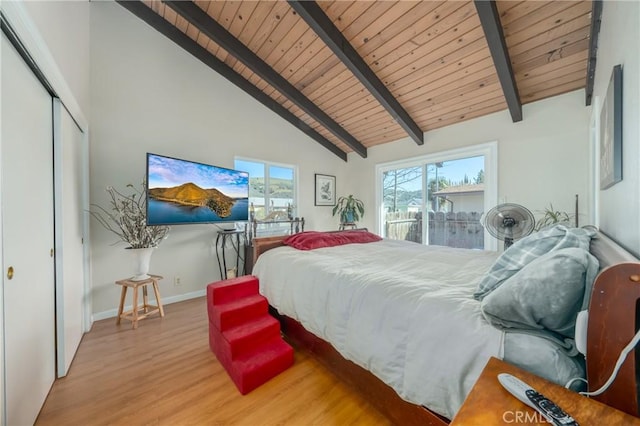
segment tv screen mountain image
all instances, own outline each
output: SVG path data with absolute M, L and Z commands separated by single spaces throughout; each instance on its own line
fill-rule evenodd
M 233 198 L 229 197 L 218 190 L 214 188 L 210 189 L 203 189 L 193 183 L 189 182 L 176 187 L 168 188 L 153 188 L 149 190 L 149 196 L 156 200 L 174 203 L 186 206 L 207 207 L 212 210 L 215 214 L 221 218 L 225 218 L 231 216 L 231 210 L 235 202 Z
M 152 154 L 147 154 L 147 225 L 163 225 L 205 223 L 247 221 L 249 200 L 249 176 L 246 172 L 200 163 Z

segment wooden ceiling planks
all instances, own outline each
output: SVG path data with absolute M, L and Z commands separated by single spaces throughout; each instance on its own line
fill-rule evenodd
M 543 21 L 549 19 L 554 20 L 556 16 L 576 5 L 577 3 L 573 1 L 555 1 L 543 1 L 539 2 L 539 6 L 534 11 L 525 9 L 517 8 L 512 9 L 511 21 L 507 23 L 501 20 L 505 38 L 512 37 L 519 32 L 524 31 L 534 32 L 538 33 L 544 28 L 538 25 Z
M 353 93 L 368 93 L 360 81 L 340 62 L 334 62 L 332 67 L 327 76 L 320 75 L 317 80 L 321 88 L 330 88 L 326 95 L 319 91 L 313 91 L 309 86 L 305 87 L 305 93 L 315 102 L 331 114 L 335 114 L 340 111 L 339 107 L 325 101 L 334 99 L 339 92 L 341 98 L 345 98 Z M 388 10 L 392 3 L 383 4 L 379 2 L 360 2 L 353 5 L 337 16 L 328 16 L 337 28 L 343 31 L 350 31 L 358 33 L 374 22 L 381 22 L 381 17 Z M 322 43 L 322 57 L 333 56 L 331 50 Z M 372 104 L 372 108 L 383 109 L 372 97 L 368 95 L 367 102 Z M 329 86 L 323 86 L 322 81 L 330 78 L 333 84 Z M 335 9 L 329 8 L 324 12 L 335 13 Z
M 230 24 L 227 30 L 234 34 L 238 34 L 237 38 L 246 46 L 250 46 L 250 43 L 265 17 L 271 8 L 273 4 L 262 2 L 242 2 Z M 225 63 L 234 69 L 235 64 L 239 62 L 236 58 L 229 56 Z
M 515 32 L 508 36 L 505 36 L 508 46 L 516 45 L 540 34 L 548 34 L 553 28 L 570 21 L 574 20 L 576 16 L 589 16 L 589 11 L 584 6 L 585 3 L 579 3 L 549 18 L 538 22 L 532 27 L 527 27 Z
M 348 104 L 351 100 L 347 97 L 353 94 L 357 98 L 360 106 L 363 102 L 371 105 L 371 109 L 384 115 L 385 111 L 368 93 L 361 84 L 342 66 L 338 64 L 324 72 L 328 80 L 327 84 L 320 79 L 316 80 L 315 86 L 305 86 L 304 90 L 312 100 L 328 111 L 333 116 L 340 113 L 340 105 L 322 104 L 323 99 L 329 102 L 336 98 Z M 325 11 L 337 26 L 346 25 L 344 30 L 347 37 L 351 37 L 350 44 L 357 46 L 368 41 L 367 36 L 363 37 L 359 43 L 358 35 L 363 32 L 372 32 L 369 26 L 379 26 L 386 20 L 394 21 L 397 16 L 403 14 L 396 11 L 390 11 L 389 5 L 393 3 L 383 4 L 375 4 L 373 18 L 362 19 L 363 14 L 356 12 L 349 15 L 332 16 L 332 9 L 325 4 L 320 4 L 325 7 Z M 349 22 L 349 16 L 355 16 L 359 15 L 353 22 Z M 405 10 L 412 9 L 416 2 Z M 319 91 L 311 91 L 319 86 Z M 400 5 L 405 9 L 407 3 Z M 353 12 L 353 8 L 349 8 L 349 12 Z
M 329 91 L 325 94 L 318 97 L 318 92 L 310 92 L 307 87 L 305 91 L 309 98 L 334 117 L 341 115 L 341 109 L 345 105 L 344 100 L 354 94 L 358 97 L 360 104 L 364 103 L 370 106 L 367 114 L 384 114 L 390 122 L 392 127 L 399 127 L 384 108 L 369 93 L 358 79 L 346 69 L 345 65 L 341 63 L 336 63 L 333 67 L 334 71 L 329 74 L 336 77 L 331 78 L 333 84 L 331 88 L 334 92 Z M 376 3 L 368 3 L 362 2 L 355 11 L 353 7 L 348 8 L 341 16 L 333 19 L 334 25 L 344 28 L 350 28 L 358 34 L 362 28 L 374 22 L 378 22 L 381 15 L 389 9 L 388 5 L 383 5 Z M 373 17 L 368 17 L 365 21 L 363 18 L 363 6 L 370 6 L 366 9 L 367 13 L 372 10 Z M 355 131 L 349 124 L 344 122 L 340 124 L 350 132 Z M 336 90 L 338 91 L 337 98 L 344 101 L 339 105 L 330 103 L 336 98 Z M 327 50 L 327 46 L 322 46 L 322 50 Z M 354 20 L 350 22 L 352 16 Z
M 424 65 L 411 74 L 396 73 L 397 80 L 391 83 L 394 87 L 394 91 L 407 102 L 411 99 L 428 93 L 425 88 L 431 83 L 440 79 L 440 84 L 446 83 L 453 80 L 452 74 L 461 71 L 466 73 L 472 72 L 478 62 L 485 61 L 490 58 L 480 34 L 476 32 L 475 34 L 468 34 L 456 40 L 457 49 L 452 51 L 451 46 L 444 46 L 431 52 L 428 57 L 423 57 Z
M 579 61 L 572 63 L 566 63 L 561 66 L 556 66 L 555 69 L 548 69 L 542 72 L 528 73 L 528 76 L 521 79 L 521 85 L 523 90 L 543 83 L 549 84 L 549 82 L 558 83 L 560 82 L 556 80 L 563 78 L 567 75 L 585 75 L 584 63 L 582 54 L 574 55 Z
M 579 24 L 580 18 L 570 22 L 565 26 L 558 27 L 550 31 L 559 33 L 548 41 L 549 33 L 541 34 L 541 35 L 530 39 L 524 42 L 510 47 L 511 56 L 513 64 L 518 64 L 563 48 L 564 47 L 580 41 L 588 40 L 590 28 L 588 22 L 587 25 L 570 32 L 566 31 L 575 25 Z
M 425 122 L 426 127 L 432 129 L 442 122 L 450 119 L 457 118 L 461 121 L 465 120 L 467 118 L 467 114 L 471 114 L 475 112 L 481 112 L 493 108 L 498 105 L 502 106 L 506 105 L 504 98 L 500 92 L 494 92 L 497 96 L 470 105 L 461 107 L 456 105 L 455 107 L 443 114 L 439 114 L 438 118 L 428 118 Z
M 410 10 L 403 16 L 387 26 L 373 37 L 369 37 L 366 42 L 360 45 L 356 45 L 362 55 L 367 63 L 371 64 L 384 55 L 397 49 L 422 32 L 426 31 L 432 26 L 434 21 L 450 14 L 464 5 L 464 2 L 420 2 Z
M 486 41 L 472 1 L 336 1 L 318 1 L 319 6 L 423 131 L 456 123 L 506 108 Z M 366 147 L 406 137 L 406 132 L 285 1 L 214 1 L 198 0 L 194 3 L 228 31 Z M 522 104 L 585 87 L 591 22 L 591 1 L 522 1 L 500 0 L 496 4 Z M 146 5 L 303 122 L 345 152 L 352 152 L 349 147 L 244 64 L 202 33 L 185 19 L 158 0 L 143 0 Z
M 426 13 L 435 12 L 429 18 L 434 24 L 420 32 L 415 32 L 408 34 L 404 34 L 407 38 L 402 45 L 394 44 L 391 49 L 387 46 L 382 46 L 382 49 L 372 51 L 369 56 L 378 58 L 372 64 L 374 68 L 378 67 L 378 74 L 392 91 L 396 95 L 396 88 L 393 80 L 405 77 L 413 72 L 411 68 L 406 66 L 413 58 L 416 67 L 427 66 L 439 60 L 442 51 L 437 49 L 457 38 L 458 27 L 451 29 L 440 37 L 436 38 L 434 43 L 430 45 L 424 44 L 420 45 L 413 40 L 425 33 L 434 34 L 439 32 L 437 26 L 440 20 L 448 17 L 447 12 L 455 12 L 460 9 L 460 5 L 447 3 L 448 9 L 442 9 L 434 12 L 432 8 L 425 9 Z M 318 103 L 324 107 L 350 108 L 353 103 L 352 96 L 361 96 L 359 91 L 349 87 L 347 82 L 339 86 L 315 99 Z M 463 12 L 457 15 L 459 21 L 468 15 Z M 405 100 L 401 99 L 403 105 L 407 107 Z M 465 39 L 458 39 L 458 44 Z M 385 47 L 390 50 L 384 50 Z M 400 47 L 404 46 L 404 50 Z M 414 58 L 418 58 L 416 62 Z
M 453 43 L 463 43 L 458 39 L 479 26 L 479 20 L 463 8 L 454 11 L 450 18 L 451 27 L 445 27 L 439 24 L 446 18 L 437 13 L 432 17 L 435 21 L 420 33 L 408 39 L 398 46 L 390 50 L 378 49 L 371 54 L 377 56 L 371 65 L 374 70 L 379 73 L 383 80 L 387 79 L 391 75 L 405 75 L 420 67 L 425 62 L 425 58 L 432 56 L 434 50 Z
M 422 20 L 431 24 L 422 31 L 413 33 L 406 41 L 404 45 L 395 45 L 391 53 L 401 58 L 387 61 L 394 66 L 381 68 L 380 73 L 393 92 L 422 127 L 422 118 L 416 115 L 422 106 L 419 102 L 432 102 L 435 95 L 447 96 L 440 88 L 444 86 L 455 90 L 457 85 L 454 83 L 448 86 L 448 82 L 454 82 L 461 74 L 455 72 L 464 65 L 473 66 L 477 61 L 488 57 L 485 42 L 478 42 L 467 50 L 466 46 L 482 38 L 482 33 L 479 29 L 479 21 L 473 14 L 473 5 L 469 3 L 455 3 L 447 2 L 426 13 Z M 465 54 L 456 57 L 456 53 L 464 49 L 469 52 L 484 51 L 475 55 L 469 62 L 461 60 Z M 368 126 L 368 132 L 372 134 L 387 127 L 387 123 L 382 122 L 377 126 Z M 378 65 L 386 61 L 383 57 L 377 61 Z M 371 55 L 383 56 L 375 50 Z M 435 111 L 431 110 L 427 113 L 432 117 Z M 439 79 L 444 79 L 435 84 L 431 84 Z M 407 62 L 398 64 L 399 59 Z M 432 90 L 438 90 L 434 96 Z M 456 96 L 451 94 L 447 99 Z M 354 133 L 359 134 L 354 128 Z
M 512 55 L 512 61 L 517 83 L 522 95 L 522 102 L 527 103 L 542 99 L 536 92 L 560 94 L 577 87 L 575 81 L 586 77 L 586 58 L 584 54 L 588 48 L 591 8 L 591 1 L 554 1 L 545 3 L 543 7 L 525 9 L 524 5 L 520 4 L 510 9 L 512 19 L 504 25 L 506 43 Z
M 360 82 L 384 108 L 418 145 L 423 145 L 423 132 L 399 103 L 395 96 L 390 93 L 385 85 L 364 61 L 360 55 L 331 20 L 316 3 L 290 0 L 289 3 L 322 40 Z M 357 21 L 348 26 L 356 33 L 373 22 L 380 21 L 380 16 L 389 10 L 390 4 L 378 2 L 368 9 L 368 13 L 359 17 Z
M 427 130 L 432 130 L 463 122 L 475 118 L 484 116 L 496 112 L 502 111 L 507 109 L 503 95 L 500 99 L 496 99 L 495 104 L 491 105 L 482 105 L 470 110 L 463 112 L 465 113 L 454 114 L 449 117 L 442 117 L 438 118 L 437 122 L 427 123 Z
M 454 79 L 446 82 L 441 79 L 426 85 L 423 92 L 418 96 L 412 99 L 410 111 L 411 110 L 412 115 L 417 116 L 427 108 L 450 99 L 462 96 L 468 91 L 487 86 L 497 81 L 497 77 L 490 62 L 486 62 L 483 68 L 476 69 L 472 72 L 462 70 L 454 73 Z M 432 110 L 432 114 L 438 113 Z
M 579 79 L 565 84 L 548 88 L 543 90 L 541 89 L 535 92 L 531 93 L 525 93 L 525 95 L 529 100 L 531 102 L 544 99 L 561 94 L 576 90 L 584 87 L 585 76 L 584 76 Z

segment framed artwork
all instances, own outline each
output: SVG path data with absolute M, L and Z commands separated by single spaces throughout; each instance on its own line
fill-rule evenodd
M 600 158 L 600 189 L 603 190 L 622 180 L 622 69 L 621 65 L 616 65 L 613 69 L 611 78 L 602 105 L 600 115 L 600 132 L 599 136 Z
M 315 174 L 315 206 L 334 206 L 336 203 L 336 178 L 335 176 L 320 174 Z

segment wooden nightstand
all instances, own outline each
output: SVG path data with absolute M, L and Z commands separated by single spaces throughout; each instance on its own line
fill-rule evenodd
M 513 424 L 548 424 L 543 417 L 534 410 L 521 402 L 504 389 L 497 379 L 498 373 L 509 373 L 519 378 L 556 403 L 582 426 L 595 425 L 620 426 L 640 425 L 640 419 L 636 418 L 591 399 L 578 394 L 495 358 L 491 358 L 457 414 L 451 422 L 450 426 L 483 426 Z

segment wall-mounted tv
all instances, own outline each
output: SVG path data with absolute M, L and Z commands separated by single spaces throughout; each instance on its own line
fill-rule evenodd
M 147 225 L 164 225 L 248 221 L 249 176 L 247 172 L 240 171 L 149 153 L 147 153 Z

